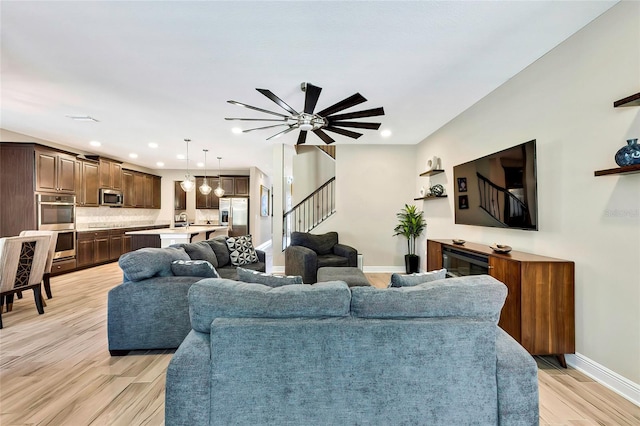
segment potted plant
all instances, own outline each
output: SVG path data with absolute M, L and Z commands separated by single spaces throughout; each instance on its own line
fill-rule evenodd
M 416 246 L 416 240 L 422 233 L 425 229 L 427 225 L 423 217 L 423 212 L 417 210 L 417 206 L 405 204 L 405 207 L 396 215 L 399 221 L 398 225 L 394 228 L 395 233 L 394 236 L 401 235 L 407 238 L 407 244 L 408 254 L 405 255 L 405 266 L 407 274 L 418 272 L 419 268 L 419 256 L 415 254 Z

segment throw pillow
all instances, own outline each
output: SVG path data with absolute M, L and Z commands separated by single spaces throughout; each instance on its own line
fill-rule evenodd
M 259 261 L 252 243 L 252 238 L 250 234 L 245 236 L 233 237 L 228 237 L 226 241 L 230 256 L 231 264 L 235 266 L 241 266 L 246 264 L 255 263 Z
M 411 275 L 392 274 L 390 284 L 389 282 L 389 287 L 403 287 L 414 286 L 422 283 L 429 282 L 437 280 L 446 278 L 446 269 L 442 269 L 428 272 L 411 274 Z
M 205 260 L 191 260 L 187 261 L 181 260 L 172 261 L 171 270 L 175 276 L 190 276 L 210 278 L 219 278 L 219 276 L 213 265 L 209 262 Z
M 171 263 L 175 260 L 189 260 L 187 253 L 181 248 L 174 248 L 168 247 L 166 248 L 143 248 L 123 254 L 119 259 L 118 263 L 124 274 L 125 281 L 138 281 L 155 276 L 172 276 L 171 267 Z
M 303 284 L 302 277 L 300 276 L 277 276 L 239 267 L 236 269 L 238 280 L 247 283 L 254 283 L 266 285 L 270 287 L 278 287 L 293 284 Z
M 217 258 L 211 246 L 205 241 L 201 241 L 201 242 L 185 244 L 182 246 L 183 248 L 189 256 L 191 260 L 205 260 L 212 264 L 214 267 L 218 267 L 219 265 Z

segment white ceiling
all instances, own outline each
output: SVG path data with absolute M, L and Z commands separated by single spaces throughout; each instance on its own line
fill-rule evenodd
M 611 7 L 615 1 L 558 1 L 360 2 L 208 2 L 88 1 L 54 2 L 5 0 L 0 4 L 1 34 L 1 128 L 156 169 L 156 161 L 163 161 L 166 169 L 184 169 L 186 161 L 175 158 L 187 150 L 183 138 L 190 138 L 190 166 L 204 159 L 202 149 L 209 149 L 208 168 L 217 168 L 216 156 L 221 156 L 223 169 L 256 166 L 270 173 L 273 143 L 296 143 L 298 130 L 271 141 L 264 140 L 280 130 L 267 129 L 239 135 L 230 132 L 239 122 L 224 121 L 224 117 L 273 118 L 226 102 L 231 99 L 273 111 L 285 112 L 254 89 L 267 88 L 298 110 L 305 101 L 299 83 L 306 81 L 323 88 L 316 112 L 359 91 L 368 101 L 344 112 L 384 106 L 386 116 L 358 120 L 378 122 L 393 135 L 384 139 L 378 131 L 366 130 L 358 141 L 335 134 L 336 144 L 416 144 Z M 67 115 L 87 115 L 100 120 L 96 123 L 76 122 Z M 307 143 L 323 144 L 314 134 L 308 134 Z M 87 143 L 98 140 L 103 146 L 94 149 Z M 269 124 L 247 123 L 243 129 Z M 159 144 L 159 149 L 148 148 L 150 141 Z M 127 156 L 133 151 L 140 156 L 134 160 Z

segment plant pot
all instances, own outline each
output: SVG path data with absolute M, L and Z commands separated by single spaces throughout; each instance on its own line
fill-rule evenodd
M 410 255 L 405 255 L 405 265 L 406 273 L 408 274 L 415 273 L 419 271 L 419 266 L 420 258 L 418 255 L 412 254 Z

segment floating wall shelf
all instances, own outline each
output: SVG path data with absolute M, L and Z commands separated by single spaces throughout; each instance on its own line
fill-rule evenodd
M 414 200 L 426 200 L 442 198 L 447 198 L 447 195 L 433 196 L 435 195 L 430 195 L 428 196 L 421 197 L 417 198 L 414 198 Z
M 442 173 L 445 171 L 441 169 L 433 169 L 435 170 L 431 170 L 421 173 L 419 176 L 423 177 L 428 176 L 430 176 Z
M 625 107 L 640 106 L 640 92 L 620 100 L 614 102 L 614 107 Z
M 594 176 L 602 176 L 618 174 L 625 174 L 640 173 L 640 165 L 632 165 L 630 166 L 619 167 L 611 169 L 599 170 L 594 172 Z

